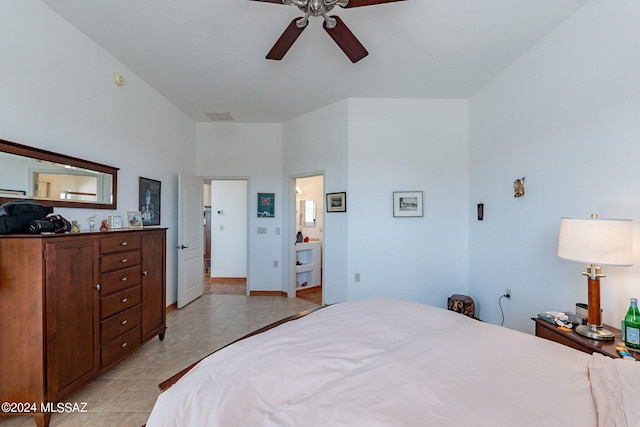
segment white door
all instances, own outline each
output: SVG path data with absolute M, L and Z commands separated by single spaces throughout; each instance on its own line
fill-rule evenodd
M 203 181 L 197 177 L 189 174 L 179 173 L 178 180 L 178 192 L 179 206 L 178 221 L 179 225 L 178 234 L 178 284 L 177 307 L 180 309 L 203 294 L 203 266 L 204 262 L 203 221 Z

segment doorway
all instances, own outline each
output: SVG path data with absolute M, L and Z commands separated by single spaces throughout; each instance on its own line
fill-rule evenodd
M 247 270 L 247 201 L 248 184 L 246 179 L 212 179 L 210 185 L 210 228 L 204 233 L 210 233 L 210 241 L 208 282 L 207 293 L 248 295 Z
M 322 252 L 324 217 L 324 175 L 314 175 L 296 178 L 294 187 L 295 191 L 295 217 L 295 231 L 296 237 L 294 270 L 296 297 L 318 304 L 322 304 L 322 273 L 323 257 Z

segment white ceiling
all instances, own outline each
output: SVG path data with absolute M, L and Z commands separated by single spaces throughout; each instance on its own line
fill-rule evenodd
M 589 0 L 411 0 L 349 9 L 335 8 L 332 14 L 339 15 L 369 52 L 369 56 L 353 65 L 323 29 L 321 18 L 314 18 L 281 62 L 266 60 L 265 55 L 290 21 L 301 14 L 297 7 L 247 0 L 41 0 L 110 53 L 196 121 L 210 121 L 204 112 L 229 112 L 237 122 L 283 122 L 348 97 L 403 98 L 467 98 L 585 4 Z

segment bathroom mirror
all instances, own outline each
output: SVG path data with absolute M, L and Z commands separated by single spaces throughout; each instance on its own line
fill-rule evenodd
M 307 227 L 316 227 L 316 204 L 315 200 L 300 200 L 300 225 Z
M 8 141 L 0 139 L 0 204 L 19 198 L 36 200 L 45 206 L 103 209 L 117 209 L 117 168 Z

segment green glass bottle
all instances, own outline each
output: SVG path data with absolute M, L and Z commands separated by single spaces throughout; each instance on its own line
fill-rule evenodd
M 640 311 L 639 311 L 636 298 L 631 298 L 630 302 L 630 306 L 627 312 L 624 320 L 625 330 L 624 339 L 625 345 L 629 348 L 640 349 Z

